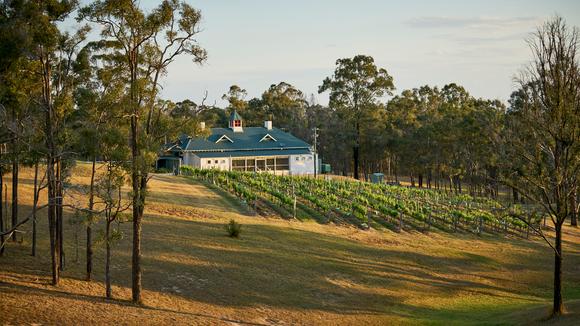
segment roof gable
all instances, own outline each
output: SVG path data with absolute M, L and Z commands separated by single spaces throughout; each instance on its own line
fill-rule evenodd
M 274 142 L 278 141 L 272 136 L 268 133 L 269 134 L 264 135 L 260 140 L 259 142 L 268 141 L 276 141 Z
M 235 142 L 234 141 L 226 135 L 225 134 L 220 137 L 220 138 L 215 141 L 215 143 L 218 143 L 222 141 L 226 141 L 226 140 L 230 142 L 231 143 Z

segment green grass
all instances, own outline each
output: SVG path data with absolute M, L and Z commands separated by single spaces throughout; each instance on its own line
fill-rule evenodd
M 4 257 L 0 257 L 0 323 L 22 323 L 73 324 L 81 320 L 95 323 L 190 324 L 333 324 L 371 325 L 398 324 L 527 324 L 540 321 L 545 315 L 550 302 L 552 256 L 549 248 L 541 242 L 490 235 L 450 234 L 434 230 L 426 234 L 416 231 L 399 233 L 319 224 L 314 219 L 302 221 L 252 216 L 236 198 L 192 180 L 173 176 L 158 176 L 153 179 L 143 229 L 144 307 L 130 305 L 130 224 L 120 225 L 126 236 L 114 246 L 112 274 L 116 301 L 103 300 L 103 248 L 98 246 L 95 259 L 95 282 L 84 282 L 83 233 L 79 233 L 81 245 L 79 261 L 74 261 L 75 246 L 71 226 L 67 225 L 66 241 L 67 263 L 62 284 L 56 288 L 48 285 L 49 258 L 46 249 L 47 243 L 45 218 L 40 219 L 39 258 L 30 257 L 28 234 L 22 243 L 10 243 Z M 565 300 L 580 299 L 580 232 L 566 227 Z M 223 226 L 232 218 L 243 225 L 240 239 L 228 237 Z M 570 301 L 571 316 L 577 316 L 579 304 Z M 80 173 L 75 183 L 87 183 L 87 178 Z M 23 202 L 24 212 L 30 208 Z

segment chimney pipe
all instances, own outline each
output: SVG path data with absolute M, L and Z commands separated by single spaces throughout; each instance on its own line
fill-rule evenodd
M 268 130 L 272 130 L 272 121 L 265 121 L 264 124 L 264 128 Z

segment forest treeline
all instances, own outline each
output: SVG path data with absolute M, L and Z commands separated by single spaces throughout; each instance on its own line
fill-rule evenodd
M 287 130 L 312 144 L 314 140 L 314 128 L 318 128 L 317 151 L 323 162 L 332 164 L 333 173 L 351 176 L 355 174 L 355 152 L 358 142 L 359 178 L 366 178 L 370 173 L 382 172 L 396 182 L 400 176 L 409 177 L 413 186 L 433 188 L 441 188 L 480 195 L 496 196 L 499 184 L 500 154 L 496 147 L 506 127 L 506 120 L 512 111 L 517 110 L 517 102 L 507 106 L 500 101 L 475 98 L 462 86 L 452 83 L 439 88 L 427 85 L 403 91 L 393 96 L 374 97 L 369 103 L 361 104 L 357 113 L 349 106 L 331 101 L 330 105 L 321 105 L 290 84 L 282 82 L 273 85 L 258 98 L 246 99 L 247 92 L 238 85 L 233 85 L 223 98 L 230 103 L 225 109 L 215 108 L 200 113 L 199 119 L 213 126 L 226 126 L 228 114 L 234 110 L 241 114 L 247 126 L 259 126 L 266 120 L 273 120 L 275 126 Z M 358 56 L 343 60 L 364 62 L 373 72 L 378 70 L 371 56 Z M 188 100 L 176 105 L 196 105 Z M 366 94 L 354 95 L 363 98 L 368 98 Z M 388 90 L 395 90 L 393 85 Z
M 27 222 L 32 225 L 32 255 L 36 255 L 37 216 L 41 210 L 47 215 L 50 246 L 52 284 L 58 285 L 63 269 L 64 210 L 73 211 L 86 228 L 86 279 L 92 279 L 93 225 L 105 223 L 106 263 L 106 297 L 112 297 L 109 273 L 110 245 L 116 236 L 112 224 L 120 219 L 132 223 L 132 300 L 141 302 L 141 230 L 147 198 L 148 182 L 163 144 L 183 134 L 203 135 L 202 120 L 210 126 L 225 126 L 229 114 L 235 109 L 244 118 L 246 126 L 261 125 L 266 119 L 309 142 L 313 142 L 314 128 L 318 129 L 317 149 L 322 160 L 332 164 L 334 172 L 360 179 L 373 172 L 382 172 L 396 180 L 401 176 L 410 176 L 412 184 L 419 187 L 440 188 L 477 195 L 497 196 L 498 186 L 503 184 L 544 210 L 551 217 L 554 227 L 554 240 L 547 239 L 542 230 L 536 230 L 555 253 L 554 315 L 564 312 L 561 294 L 562 258 L 562 225 L 567 219 L 576 224 L 578 175 L 580 170 L 580 79 L 577 48 L 579 31 L 556 16 L 538 28 L 529 41 L 533 61 L 516 79 L 518 86 L 507 104 L 495 99 L 474 98 L 463 86 L 453 83 L 439 87 L 426 85 L 407 90 L 396 90 L 396 78 L 384 67 L 378 67 L 372 57 L 364 55 L 338 59 L 332 76 L 322 76 L 318 92 L 329 95 L 328 105 L 321 105 L 287 82 L 276 82 L 259 97 L 249 99 L 242 85 L 232 85 L 222 97 L 229 104 L 224 107 L 190 101 L 173 102 L 160 96 L 161 84 L 176 57 L 186 56 L 196 65 L 207 61 L 207 52 L 196 42 L 201 29 L 201 12 L 182 0 L 166 0 L 145 12 L 137 0 L 100 0 L 80 6 L 77 1 L 53 0 L 5 0 L 0 2 L 0 199 L 0 250 L 5 250 L 7 241 L 16 240 L 18 228 Z M 79 159 L 92 161 L 90 184 L 82 189 L 86 194 L 86 204 L 79 206 L 68 203 L 68 183 L 74 162 Z M 25 217 L 19 210 L 19 171 L 22 166 L 34 167 L 34 191 L 32 213 Z M 75 18 L 80 26 L 64 31 L 62 21 Z M 106 168 L 103 173 L 95 173 L 97 160 Z M 9 173 L 12 181 L 9 191 L 3 180 Z M 47 196 L 45 205 L 38 205 L 40 193 Z M 122 194 L 122 185 L 130 185 L 130 194 Z

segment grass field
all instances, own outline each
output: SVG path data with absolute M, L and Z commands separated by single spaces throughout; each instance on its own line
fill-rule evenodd
M 143 231 L 144 306 L 130 304 L 130 222 L 120 225 L 126 236 L 114 245 L 112 268 L 114 301 L 103 299 L 104 249 L 101 244 L 96 249 L 95 282 L 84 282 L 84 229 L 79 232 L 79 253 L 77 258 L 73 226 L 66 222 L 66 267 L 61 285 L 54 287 L 49 285 L 49 263 L 46 218 L 42 215 L 39 228 L 39 252 L 36 258 L 30 256 L 29 234 L 24 234 L 23 242 L 9 243 L 4 256 L 0 258 L 0 323 L 7 324 L 221 324 L 259 325 L 328 324 L 372 325 L 379 324 L 528 324 L 540 321 L 547 313 L 550 305 L 552 253 L 544 243 L 498 236 L 478 236 L 461 234 L 377 231 L 255 216 L 231 196 L 186 178 L 160 175 L 152 178 Z M 580 318 L 580 230 L 565 227 L 564 293 L 569 313 L 557 323 L 574 325 Z M 23 216 L 30 209 L 32 190 L 30 171 L 25 170 L 22 180 Z M 243 224 L 241 239 L 226 237 L 224 226 L 232 218 Z M 75 170 L 70 183 L 80 185 L 88 183 L 88 167 L 81 164 Z M 83 196 L 72 193 L 72 200 L 83 201 Z

